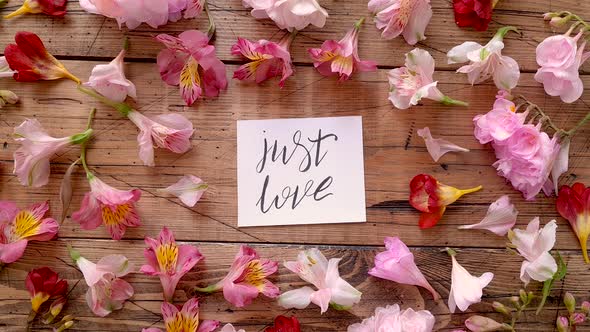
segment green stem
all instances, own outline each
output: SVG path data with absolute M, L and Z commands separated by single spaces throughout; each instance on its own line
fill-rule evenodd
M 193 290 L 193 291 L 197 292 L 206 293 L 212 293 L 217 291 L 221 288 L 216 284 L 214 284 L 203 288 L 198 287 L 194 287 Z
M 81 145 L 81 152 L 80 159 L 82 163 L 82 165 L 86 173 L 87 179 L 90 180 L 95 177 L 94 176 L 93 174 L 90 170 L 87 164 L 86 159 L 86 152 L 87 144 L 85 143 Z
M 515 332 L 515 326 L 525 308 L 528 306 L 528 303 L 524 302 L 521 306 L 518 307 L 516 313 L 513 315 L 510 326 Z
M 126 51 L 128 51 L 129 47 L 129 38 L 126 36 L 125 35 L 123 42 L 123 49 Z
M 590 112 L 588 113 L 587 113 L 585 117 L 574 126 L 575 127 L 571 129 L 565 133 L 565 134 L 569 136 L 573 136 L 576 132 L 579 129 L 587 122 L 590 120 Z
M 207 0 L 205 0 L 204 5 L 204 10 L 207 16 L 209 24 L 207 32 L 207 36 L 208 36 L 210 40 L 214 39 L 216 31 L 216 26 L 213 18 L 210 12 Z
M 360 29 L 361 25 L 364 23 L 365 19 L 364 17 L 360 19 L 355 23 L 355 28 L 358 29 Z
M 447 106 L 468 106 L 470 105 L 466 102 L 458 100 L 453 99 L 447 96 L 443 96 L 443 98 L 439 101 L 443 104 Z
M 508 32 L 512 31 L 516 33 L 519 33 L 518 29 L 516 27 L 512 26 L 506 26 L 499 29 L 498 30 L 494 36 L 494 38 L 498 38 L 501 40 L 503 39 Z
M 445 249 L 448 255 L 451 256 L 451 257 L 456 255 L 457 254 L 456 251 L 448 247 Z
M 96 112 L 96 108 L 92 108 L 89 114 L 87 121 L 87 129 L 91 129 L 92 122 L 95 114 Z
M 127 116 L 133 109 L 128 105 L 124 103 L 116 102 L 109 99 L 96 92 L 95 90 L 87 88 L 81 85 L 78 85 L 78 90 L 92 97 L 105 104 L 114 108 L 120 112 L 123 116 Z

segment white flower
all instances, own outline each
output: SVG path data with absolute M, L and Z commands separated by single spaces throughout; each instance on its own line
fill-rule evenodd
M 176 196 L 181 200 L 183 204 L 189 207 L 194 207 L 199 200 L 207 189 L 208 185 L 201 179 L 193 175 L 185 175 L 176 183 L 171 185 L 166 188 L 158 190 L 161 192 Z
M 247 8 L 252 8 L 251 14 L 258 19 L 271 18 L 280 29 L 286 29 L 290 31 L 303 29 L 310 24 L 320 28 L 324 26 L 328 15 L 327 11 L 318 4 L 317 0 L 243 0 L 243 5 Z
M 489 284 L 495 275 L 491 272 L 487 272 L 478 277 L 472 276 L 469 272 L 458 263 L 455 257 L 455 253 L 453 251 L 451 254 L 452 261 L 451 284 L 451 289 L 449 295 L 448 304 L 450 312 L 454 313 L 457 306 L 461 311 L 465 311 L 472 304 L 481 302 L 481 298 L 483 294 L 483 288 Z

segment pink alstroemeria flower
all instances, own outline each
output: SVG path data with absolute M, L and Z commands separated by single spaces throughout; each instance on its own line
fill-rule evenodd
M 55 237 L 59 229 L 59 225 L 55 219 L 45 217 L 49 210 L 49 202 L 36 203 L 26 209 L 20 210 L 14 202 L 6 201 L 0 201 L 0 263 L 6 264 L 14 262 L 21 258 L 29 241 L 33 240 L 40 241 L 49 241 Z
M 83 84 L 92 88 L 107 98 L 117 102 L 121 102 L 125 100 L 127 95 L 136 100 L 136 87 L 131 81 L 126 78 L 123 67 L 126 50 L 122 50 L 116 58 L 108 64 L 102 64 L 94 67 L 88 82 Z
M 408 44 L 413 45 L 422 40 L 426 39 L 424 32 L 432 16 L 432 9 L 430 4 L 430 0 L 415 0 L 411 1 L 401 0 L 370 0 L 368 4 L 369 11 L 375 15 L 375 22 L 378 29 L 383 29 L 382 33 L 382 37 L 386 39 L 392 39 L 398 37 L 401 33 Z
M 285 292 L 279 298 L 278 303 L 283 307 L 288 309 L 292 308 L 303 309 L 313 303 L 319 306 L 322 314 L 328 310 L 328 305 L 338 310 L 347 310 L 360 301 L 362 293 L 341 278 L 338 269 L 338 265 L 341 259 L 332 258 L 328 261 L 324 255 L 316 248 L 312 248 L 299 253 L 296 261 L 288 261 L 284 262 L 284 266 L 291 271 L 295 273 L 302 279 L 314 285 L 317 289 L 317 291 L 307 286 L 298 289 Z
M 163 295 L 165 301 L 171 302 L 177 285 L 180 279 L 196 265 L 203 257 L 197 248 L 191 245 L 177 245 L 173 233 L 164 227 L 161 231 L 157 239 L 145 237 L 145 243 L 149 247 L 143 251 L 148 264 L 142 266 L 140 271 L 148 275 L 154 275 L 159 276 L 163 289 Z
M 459 226 L 458 229 L 483 229 L 494 233 L 499 236 L 505 236 L 511 228 L 515 225 L 518 213 L 518 212 L 506 194 L 490 205 L 484 218 L 479 223 L 475 224 Z
M 167 302 L 163 302 L 161 306 L 161 310 L 166 328 L 166 332 L 211 332 L 217 329 L 220 325 L 218 321 L 209 320 L 199 321 L 199 304 L 197 298 L 191 298 L 180 309 L 176 306 Z M 142 332 L 162 332 L 162 330 L 158 328 L 147 328 L 142 330 Z
M 166 83 L 173 86 L 180 86 L 181 95 L 189 107 L 204 93 L 208 97 L 214 97 L 218 96 L 220 91 L 227 88 L 227 82 L 225 69 L 225 65 L 215 56 L 215 47 L 209 44 L 209 37 L 205 34 L 197 30 L 189 30 L 180 34 L 178 38 L 165 34 L 156 35 L 156 40 L 164 44 L 166 48 L 159 53 L 157 57 L 157 62 L 162 80 Z
M 127 114 L 128 118 L 141 130 L 138 136 L 139 150 L 139 156 L 145 166 L 155 166 L 154 159 L 154 144 L 158 147 L 167 149 L 175 153 L 184 153 L 191 149 L 190 138 L 194 132 L 192 123 L 185 117 L 179 114 L 174 113 L 158 115 L 151 119 L 137 111 L 132 110 Z
M 259 83 L 276 76 L 281 76 L 279 83 L 280 88 L 284 86 L 285 82 L 293 73 L 291 57 L 289 49 L 295 34 L 287 34 L 277 43 L 265 40 L 260 40 L 252 42 L 246 39 L 238 37 L 237 43 L 232 46 L 231 51 L 232 55 L 240 55 L 251 61 L 241 66 L 234 72 L 233 78 L 245 81 L 253 81 Z
M 362 72 L 373 71 L 377 70 L 377 63 L 374 61 L 361 61 L 358 54 L 358 44 L 359 30 L 364 20 L 364 18 L 357 22 L 354 26 L 340 41 L 332 40 L 325 41 L 320 48 L 312 48 L 308 50 L 311 57 L 314 62 L 314 66 L 322 75 L 326 76 L 339 75 L 339 80 L 343 81 L 348 79 L 354 71 Z
M 260 293 L 270 298 L 276 298 L 280 293 L 279 288 L 266 278 L 278 271 L 278 263 L 274 261 L 266 259 L 261 259 L 255 250 L 249 246 L 242 245 L 233 262 L 227 275 L 222 280 L 215 284 L 204 288 L 195 288 L 196 291 L 209 293 L 223 290 L 223 294 L 226 300 L 237 307 L 243 307 L 250 304 Z
M 452 258 L 451 289 L 449 295 L 448 304 L 450 312 L 454 313 L 457 306 L 461 311 L 465 311 L 472 304 L 481 302 L 481 298 L 483 294 L 483 289 L 492 281 L 494 274 L 490 272 L 483 273 L 480 277 L 473 276 L 463 267 L 458 263 L 455 257 L 456 253 L 452 249 L 447 249 Z
M 251 15 L 257 19 L 271 18 L 280 29 L 286 29 L 290 31 L 302 30 L 310 24 L 320 28 L 324 26 L 328 15 L 327 11 L 318 4 L 317 0 L 243 0 L 243 5 L 247 8 L 252 8 Z
M 425 310 L 414 311 L 412 308 L 401 310 L 398 304 L 375 308 L 375 315 L 365 319 L 360 323 L 353 324 L 348 327 L 347 332 L 422 332 L 432 332 L 435 322 L 435 317 L 429 311 Z
M 14 129 L 15 141 L 21 145 L 14 153 L 14 172 L 17 176 L 21 184 L 26 186 L 39 187 L 47 185 L 50 173 L 50 160 L 55 154 L 63 151 L 68 147 L 75 144 L 80 144 L 89 139 L 92 133 L 92 129 L 89 129 L 82 133 L 67 137 L 57 138 L 50 136 L 36 119 L 27 119 Z
M 194 207 L 208 188 L 209 186 L 201 179 L 193 175 L 185 175 L 176 183 L 171 185 L 166 188 L 158 190 L 160 192 L 169 194 L 175 196 L 179 198 L 183 204 L 189 207 Z
M 83 257 L 76 250 L 69 248 L 71 257 L 75 262 L 82 273 L 89 288 L 86 294 L 86 300 L 89 307 L 95 315 L 102 317 L 109 315 L 113 311 L 118 310 L 122 308 L 125 301 L 132 297 L 134 293 L 133 287 L 126 281 L 120 278 L 132 272 L 133 266 L 124 255 L 109 255 L 102 258 L 96 264 Z
M 428 290 L 432 295 L 435 300 L 440 299 L 440 295 L 433 288 L 416 265 L 414 261 L 414 257 L 406 245 L 397 237 L 386 237 L 385 240 L 386 251 L 380 253 L 375 256 L 375 265 L 368 273 L 373 276 L 403 284 L 413 285 L 422 287 Z
M 389 99 L 397 109 L 406 109 L 413 105 L 416 105 L 423 98 L 431 99 L 442 103 L 446 105 L 456 105 L 467 106 L 467 103 L 452 99 L 444 95 L 438 90 L 436 81 L 433 81 L 433 77 L 435 65 L 434 60 L 428 52 L 417 48 L 406 54 L 405 66 L 403 67 L 392 69 L 388 74 L 390 88 Z
M 470 150 L 459 146 L 447 140 L 439 138 L 433 138 L 430 131 L 429 127 L 424 127 L 424 128 L 417 130 L 417 134 L 424 139 L 427 149 L 433 160 L 436 162 L 445 154 L 451 152 L 469 152 Z
M 83 230 L 93 230 L 104 224 L 113 239 L 120 240 L 123 236 L 127 227 L 138 227 L 141 223 L 135 208 L 135 204 L 140 198 L 142 192 L 136 189 L 127 191 L 119 190 L 108 185 L 95 176 L 89 173 L 88 176 L 91 191 L 85 194 L 80 209 L 72 214 L 72 219 L 79 224 Z

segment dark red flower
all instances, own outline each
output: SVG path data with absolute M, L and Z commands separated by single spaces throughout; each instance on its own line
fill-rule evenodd
M 274 319 L 274 325 L 266 328 L 263 332 L 300 332 L 300 325 L 296 317 L 288 317 L 280 315 Z
M 68 78 L 80 84 L 80 80 L 69 72 L 59 61 L 48 52 L 40 38 L 33 32 L 16 32 L 15 39 L 16 44 L 10 44 L 6 46 L 4 53 L 10 69 L 17 72 L 13 76 L 15 80 L 21 81 L 53 80 L 63 78 Z
M 456 24 L 461 27 L 472 27 L 476 30 L 481 31 L 486 31 L 491 20 L 492 16 L 493 5 L 492 0 L 453 0 L 453 5 Z
M 31 296 L 32 309 L 35 313 L 38 311 L 41 305 L 52 297 L 65 296 L 68 286 L 67 281 L 60 279 L 57 273 L 47 267 L 41 267 L 43 268 L 34 269 L 29 272 L 25 280 L 25 285 Z
M 30 13 L 34 14 L 41 13 L 48 15 L 55 16 L 62 16 L 66 14 L 66 10 L 67 0 L 26 0 L 21 7 L 15 11 L 3 17 L 7 19 L 24 14 Z
M 560 188 L 556 202 L 557 210 L 562 217 L 567 219 L 579 240 L 582 250 L 584 259 L 586 263 L 590 263 L 590 262 L 587 252 L 587 243 L 590 232 L 590 188 L 587 188 L 583 183 L 576 183 L 570 187 L 565 185 Z

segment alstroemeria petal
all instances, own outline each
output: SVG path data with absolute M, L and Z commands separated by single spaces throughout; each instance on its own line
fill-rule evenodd
M 508 232 L 515 224 L 517 218 L 518 212 L 510 201 L 509 196 L 504 195 L 490 205 L 486 214 L 482 221 L 476 224 L 459 226 L 458 229 L 484 229 L 492 232 L 500 236 L 505 236 Z
M 451 291 L 449 295 L 449 309 L 452 314 L 457 306 L 461 311 L 465 311 L 472 304 L 480 302 L 483 294 L 483 288 L 489 284 L 495 275 L 491 272 L 487 272 L 478 277 L 472 276 L 467 270 L 458 263 L 454 255 L 452 256 Z
M 429 153 L 435 162 L 439 160 L 440 157 L 449 152 L 469 152 L 469 149 L 464 148 L 444 139 L 436 138 L 435 140 L 432 136 L 430 131 L 428 127 L 418 130 L 417 134 L 424 139 L 427 149 Z
M 62 207 L 62 211 L 61 220 L 63 222 L 67 215 L 68 209 L 70 205 L 72 197 L 72 191 L 71 176 L 74 169 L 77 164 L 80 160 L 79 159 L 70 165 L 65 173 L 60 186 L 60 192 L 59 194 Z
M 483 46 L 475 42 L 468 41 L 454 47 L 449 51 L 447 52 L 448 64 L 463 63 L 469 61 L 467 55 L 472 52 L 483 48 Z
M 176 196 L 181 200 L 183 204 L 189 207 L 194 207 L 199 200 L 207 189 L 208 185 L 199 178 L 193 175 L 185 175 L 176 183 L 171 185 L 164 189 L 158 190 L 175 196 Z
M 568 138 L 566 138 L 560 142 L 560 149 L 558 154 L 554 162 L 551 172 L 552 181 L 555 189 L 555 193 L 558 194 L 558 186 L 559 178 L 563 173 L 567 172 L 569 165 L 569 152 L 571 140 Z
M 311 302 L 311 296 L 315 291 L 310 287 L 306 286 L 301 288 L 285 292 L 278 297 L 278 304 L 283 307 L 287 309 L 293 308 L 298 309 L 303 309 L 309 306 Z

